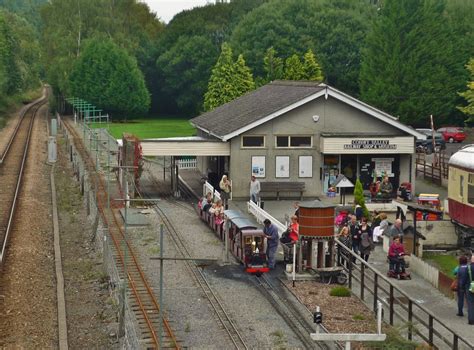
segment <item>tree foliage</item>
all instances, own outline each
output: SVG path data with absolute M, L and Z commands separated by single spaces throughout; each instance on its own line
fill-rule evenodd
M 37 87 L 39 84 L 40 62 L 40 52 L 37 38 L 33 27 L 22 18 L 12 13 L 0 9 L 0 95 L 11 95 Z
M 324 69 L 326 81 L 331 85 L 346 92 L 357 96 L 359 90 L 358 81 L 360 61 L 360 50 L 365 38 L 371 18 L 375 11 L 376 7 L 365 0 L 271 0 L 255 9 L 242 19 L 233 32 L 230 42 L 235 51 L 244 55 L 255 76 L 263 77 L 267 74 L 263 64 L 267 49 L 273 47 L 285 61 L 294 54 L 301 54 L 309 49 L 317 53 L 317 57 Z
M 359 178 L 357 178 L 354 189 L 354 204 L 356 205 L 360 205 L 362 208 L 364 217 L 369 218 L 369 213 L 365 203 L 365 199 L 363 193 L 363 187 L 361 182 Z
M 287 58 L 285 62 L 285 67 L 284 76 L 285 80 L 301 80 L 305 79 L 305 75 L 304 66 L 297 54 L 293 54 L 293 55 Z
M 148 81 L 148 86 L 153 86 L 152 75 L 153 64 L 155 57 L 155 43 L 164 26 L 150 11 L 147 5 L 133 0 L 51 0 L 41 8 L 41 17 L 43 22 L 42 43 L 44 50 L 43 56 L 47 79 L 54 88 L 68 94 L 69 92 L 70 75 L 75 62 L 79 58 L 85 40 L 97 37 L 109 37 L 120 47 L 126 49 L 128 53 L 136 58 Z
M 219 56 L 221 46 L 230 36 L 234 28 L 245 14 L 262 4 L 265 0 L 238 0 L 227 3 L 220 3 L 203 6 L 184 11 L 176 15 L 166 27 L 157 44 L 158 49 L 157 68 L 155 79 L 159 85 L 159 96 L 157 96 L 157 102 L 161 111 L 172 112 L 176 113 L 176 108 L 182 113 L 198 113 L 202 107 L 204 94 L 206 90 L 211 70 Z M 190 77 L 190 84 L 184 83 L 182 77 Z M 203 45 L 202 49 L 198 46 L 196 41 Z M 181 71 L 175 71 L 174 67 L 179 67 Z M 194 68 L 199 66 L 199 70 Z
M 49 0 L 0 0 L 0 8 L 3 8 L 25 19 L 29 23 L 28 26 L 32 26 L 37 29 L 39 29 L 41 20 L 39 13 L 39 8 Z
M 211 110 L 234 99 L 255 88 L 253 77 L 249 69 L 246 65 L 242 55 L 239 56 L 236 62 L 233 61 L 232 50 L 227 43 L 223 43 L 221 53 L 216 64 L 212 70 L 211 76 L 209 80 L 208 89 L 204 97 L 204 109 L 207 111 Z
M 403 122 L 420 125 L 426 123 L 430 114 L 434 115 L 439 123 L 452 123 L 456 116 L 455 106 L 458 99 L 456 92 L 460 90 L 465 74 L 460 68 L 464 63 L 459 62 L 457 55 L 458 39 L 449 25 L 440 25 L 440 23 L 447 24 L 444 0 L 386 0 L 367 37 L 366 46 L 363 52 L 362 65 L 360 77 L 361 91 L 363 100 L 399 117 Z
M 263 60 L 265 75 L 265 83 L 267 83 L 274 80 L 283 79 L 283 74 L 284 70 L 283 59 L 277 56 L 277 51 L 272 47 L 267 49 Z
M 319 64 L 316 59 L 315 55 L 311 49 L 310 49 L 305 53 L 304 58 L 304 60 L 303 67 L 305 79 L 311 81 L 316 81 L 320 82 L 324 79 L 323 77 L 322 70 Z
M 466 66 L 467 69 L 470 73 L 470 80 L 467 84 L 467 90 L 458 94 L 461 96 L 468 102 L 466 106 L 457 107 L 460 111 L 469 116 L 467 121 L 470 125 L 474 120 L 474 58 L 471 58 L 469 62 Z
M 143 75 L 139 69 L 135 59 L 127 53 L 125 49 L 119 47 L 110 39 L 93 39 L 88 42 L 79 58 L 75 63 L 70 78 L 71 91 L 74 96 L 78 96 L 108 111 L 115 112 L 122 115 L 130 113 L 142 113 L 148 110 L 150 103 L 150 98 L 144 80 Z

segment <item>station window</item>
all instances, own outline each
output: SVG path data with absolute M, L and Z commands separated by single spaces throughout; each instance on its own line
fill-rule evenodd
M 276 148 L 286 148 L 290 147 L 295 148 L 311 148 L 312 146 L 312 136 L 276 136 Z
M 469 184 L 468 187 L 468 203 L 474 205 L 474 185 Z
M 253 136 L 242 136 L 242 147 L 262 148 L 265 147 L 265 137 L 263 136 L 257 136 L 251 135 Z

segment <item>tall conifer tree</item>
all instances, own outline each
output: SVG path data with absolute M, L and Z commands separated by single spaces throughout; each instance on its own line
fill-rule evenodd
M 298 55 L 294 54 L 293 55 L 287 58 L 285 62 L 285 69 L 284 78 L 287 80 L 301 80 L 305 79 L 305 74 L 304 67 L 299 58 Z
M 305 74 L 305 79 L 312 81 L 315 81 L 322 82 L 324 78 L 323 76 L 321 67 L 317 61 L 315 56 L 311 49 L 310 49 L 305 53 L 304 57 L 304 61 L 303 66 Z
M 208 90 L 205 94 L 204 99 L 204 109 L 208 111 L 228 102 L 255 88 L 255 84 L 250 69 L 246 66 L 242 55 L 239 56 L 236 62 L 233 61 L 231 48 L 227 43 L 223 43 L 220 55 L 210 77 L 208 85 Z

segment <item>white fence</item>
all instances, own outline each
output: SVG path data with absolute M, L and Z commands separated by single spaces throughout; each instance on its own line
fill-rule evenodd
M 250 200 L 247 204 L 247 208 L 249 213 L 251 214 L 256 218 L 257 222 L 262 224 L 265 219 L 269 219 L 271 222 L 277 226 L 279 235 L 281 238 L 282 233 L 288 228 L 283 224 L 281 223 L 268 213 L 257 205 L 257 204 L 251 201 Z
M 177 164 L 179 169 L 193 169 L 197 168 L 197 160 L 196 158 L 192 158 L 190 159 L 181 159 L 177 160 Z
M 412 254 L 410 257 L 410 269 L 414 272 L 421 276 L 426 280 L 432 284 L 436 288 L 438 288 L 439 274 L 439 270 L 425 262 Z

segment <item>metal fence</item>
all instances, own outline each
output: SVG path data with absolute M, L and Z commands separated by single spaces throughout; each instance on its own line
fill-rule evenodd
M 395 325 L 395 320 L 407 327 L 403 334 L 410 340 L 425 342 L 431 346 L 441 349 L 474 349 L 474 344 L 460 335 L 452 328 L 434 314 L 393 284 L 386 276 L 375 269 L 354 253 L 336 238 L 337 254 L 337 264 L 344 267 L 349 276 L 349 287 L 355 295 L 367 304 L 371 305 L 375 313 L 378 300 L 382 303 L 390 325 Z

